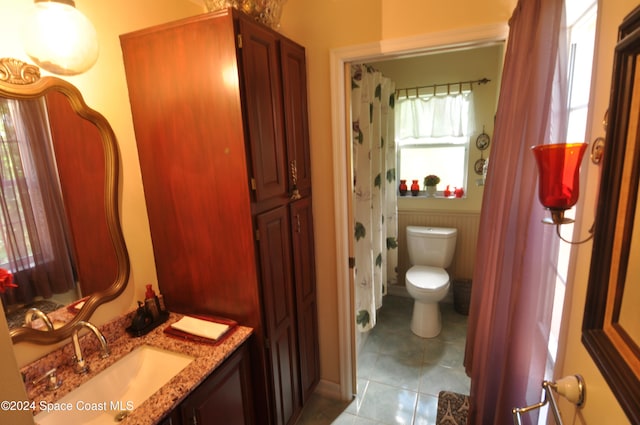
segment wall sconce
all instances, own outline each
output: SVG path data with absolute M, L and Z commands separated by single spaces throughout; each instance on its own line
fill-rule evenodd
M 536 145 L 532 149 L 537 162 L 539 173 L 539 199 L 543 206 L 550 210 L 551 218 L 545 218 L 543 222 L 549 224 L 566 224 L 574 221 L 564 217 L 564 211 L 574 206 L 579 198 L 579 169 L 587 144 L 582 143 Z
M 98 56 L 98 43 L 96 31 L 90 21 L 80 12 L 75 7 L 74 0 L 34 0 L 34 8 L 25 21 L 23 39 L 23 47 L 28 56 L 43 69 L 56 74 L 70 76 L 85 72 L 95 64 Z
M 590 231 L 591 235 L 585 240 L 578 242 L 572 242 L 565 239 L 560 235 L 559 225 L 571 223 L 575 221 L 564 216 L 565 210 L 572 208 L 577 202 L 579 195 L 579 169 L 588 143 L 562 143 L 532 146 L 532 150 L 537 163 L 539 174 L 539 199 L 542 205 L 551 212 L 551 217 L 543 218 L 543 223 L 557 225 L 557 235 L 564 241 L 573 244 L 583 243 L 591 239 L 593 235 L 593 226 Z M 604 139 L 599 138 L 592 147 L 592 160 L 595 164 L 599 164 L 603 152 Z

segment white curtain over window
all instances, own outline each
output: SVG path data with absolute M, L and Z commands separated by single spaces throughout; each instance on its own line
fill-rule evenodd
M 396 130 L 396 141 L 410 138 L 417 139 L 445 137 L 466 137 L 471 136 L 474 130 L 473 101 L 472 91 L 454 94 L 429 96 L 425 97 L 405 97 L 398 100 L 396 106 L 397 115 Z
M 355 226 L 355 306 L 357 330 L 366 331 L 376 325 L 376 311 L 382 304 L 382 296 L 386 291 L 386 284 L 395 284 L 397 280 L 397 236 L 396 157 L 394 137 L 394 125 L 395 83 L 370 67 L 363 65 L 353 65 L 351 69 L 352 93 L 351 105 L 354 188 L 353 198 Z

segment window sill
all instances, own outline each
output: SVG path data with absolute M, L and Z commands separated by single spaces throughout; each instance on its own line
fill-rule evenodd
M 458 197 L 454 196 L 445 197 L 441 192 L 436 194 L 432 196 L 423 191 L 419 191 L 418 195 L 413 195 L 409 193 L 402 195 L 398 193 L 397 194 L 398 199 L 444 199 L 450 200 L 463 199 L 467 196 Z

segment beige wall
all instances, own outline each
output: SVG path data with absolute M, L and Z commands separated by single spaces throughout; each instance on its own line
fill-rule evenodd
M 419 34 L 441 32 L 502 22 L 507 22 L 516 3 L 516 0 L 491 0 L 487 1 L 457 0 L 438 1 L 434 0 L 382 0 L 382 40 L 411 37 Z
M 65 78 L 81 90 L 88 105 L 103 114 L 112 125 L 120 146 L 122 160 L 121 209 L 122 225 L 132 264 L 130 284 L 123 296 L 117 300 L 99 308 L 93 321 L 102 323 L 111 317 L 132 309 L 135 305 L 135 300 L 143 298 L 145 282 L 156 284 L 156 276 L 139 166 L 118 34 L 200 13 L 202 7 L 186 0 L 138 0 L 134 1 L 116 0 L 105 2 L 86 0 L 76 0 L 76 7 L 86 15 L 95 25 L 100 43 L 100 54 L 96 65 L 83 75 Z M 0 43 L 0 57 L 13 57 L 29 61 L 21 48 L 20 35 L 23 29 L 22 20 L 34 0 L 0 0 L 0 27 L 4 31 Z M 7 374 L 7 380 L 3 377 L 2 382 L 20 382 L 18 371 L 14 364 L 23 365 L 49 351 L 50 347 L 35 346 L 28 344 L 15 345 L 15 358 L 12 354 L 11 343 L 6 332 L 0 332 L 0 362 L 3 372 Z M 3 385 L 0 391 L 0 400 L 16 399 L 15 387 Z M 5 419 L 4 412 L 0 412 L 0 423 L 20 423 L 18 418 Z
M 584 377 L 587 390 L 587 397 L 585 405 L 582 409 L 578 409 L 563 400 L 561 406 L 565 423 L 574 424 L 628 424 L 629 421 L 581 341 L 581 331 L 591 257 L 592 242 L 577 247 L 573 272 L 569 279 L 566 298 L 559 358 L 560 369 L 557 374 L 558 377 L 579 373 Z M 592 92 L 590 103 L 593 109 L 587 141 L 592 141 L 604 135 L 602 123 L 605 112 L 608 108 L 614 49 L 616 43 L 618 26 L 625 15 L 638 5 L 637 0 L 598 0 L 598 23 Z M 589 162 L 589 171 L 581 201 L 583 210 L 578 220 L 580 224 L 578 240 L 586 236 L 594 218 L 595 199 L 598 186 L 598 169 Z
M 371 64 L 396 83 L 398 89 L 461 81 L 469 81 L 485 78 L 492 80 L 486 84 L 473 86 L 475 129 L 471 137 L 467 171 L 467 182 L 464 199 L 442 199 L 414 198 L 410 196 L 398 198 L 398 211 L 416 210 L 431 211 L 480 212 L 481 207 L 483 186 L 477 184 L 477 180 L 481 178 L 474 170 L 475 162 L 480 159 L 481 153 L 475 146 L 476 137 L 483 131 L 492 136 L 500 82 L 504 43 L 497 43 L 490 46 L 483 46 L 471 49 L 463 49 L 449 52 L 430 54 L 413 57 L 373 62 Z M 491 146 L 483 152 L 483 158 L 489 158 Z
M 480 6 L 475 1 L 457 0 L 458 8 L 448 2 L 446 8 L 435 1 L 409 1 L 331 0 L 315 2 L 288 0 L 285 5 L 282 20 L 281 32 L 307 47 L 310 112 L 311 146 L 313 174 L 320 327 L 321 369 L 322 379 L 336 384 L 339 380 L 339 363 L 337 345 L 338 326 L 335 311 L 337 292 L 335 285 L 336 266 L 333 254 L 335 247 L 335 226 L 333 215 L 331 125 L 329 67 L 329 53 L 331 49 L 472 26 L 506 22 L 516 0 L 496 1 Z M 192 1 L 152 0 L 98 2 L 86 0 L 78 0 L 75 5 L 93 21 L 99 35 L 102 50 L 96 66 L 81 76 L 66 78 L 82 90 L 88 104 L 105 115 L 114 128 L 121 149 L 123 170 L 122 191 L 122 222 L 132 264 L 131 284 L 121 299 L 99 308 L 97 322 L 132 308 L 142 295 L 144 284 L 156 281 L 155 270 L 137 155 L 118 36 L 129 31 L 199 13 L 202 9 Z M 21 18 L 33 0 L 0 0 L 0 23 L 4 31 L 0 55 L 26 59 L 20 47 Z M 18 348 L 18 362 L 22 364 L 38 356 L 43 348 L 20 344 Z M 11 343 L 4 339 L 0 343 L 6 345 Z
M 337 300 L 335 252 L 335 234 L 332 162 L 329 54 L 332 49 L 348 46 L 505 22 L 510 16 L 516 0 L 494 0 L 483 2 L 472 0 L 450 0 L 446 2 L 431 0 L 324 0 L 318 1 L 288 0 L 284 7 L 281 32 L 307 47 L 312 165 L 313 169 L 316 242 L 320 329 L 321 376 L 324 381 L 339 382 L 338 334 L 336 308 Z M 86 74 L 67 79 L 80 88 L 90 106 L 103 113 L 113 126 L 121 148 L 123 165 L 122 202 L 122 222 L 132 262 L 132 284 L 121 299 L 101 308 L 98 313 L 102 320 L 109 316 L 132 308 L 136 299 L 143 297 L 144 283 L 155 283 L 156 278 L 137 155 L 118 37 L 121 33 L 199 13 L 202 9 L 190 0 L 113 0 L 109 2 L 77 0 L 75 5 L 96 24 L 101 44 L 101 53 L 97 65 Z M 0 44 L 0 55 L 26 59 L 19 48 L 20 17 L 33 0 L 0 0 L 0 24 L 3 29 L 3 38 Z M 0 335 L 0 360 L 5 368 L 12 369 L 10 343 L 5 333 Z M 589 376 L 589 382 L 598 383 L 589 389 L 602 394 L 606 404 L 611 398 L 601 380 Z M 578 258 L 578 269 L 587 270 L 588 252 Z M 574 312 L 570 322 L 580 328 L 579 312 Z M 0 392 L 0 400 L 12 396 L 4 387 Z M 618 0 L 626 11 L 633 0 Z M 590 397 L 591 405 L 599 405 L 593 392 Z M 587 361 L 585 352 L 577 352 L 576 357 Z M 610 57 L 601 60 L 605 69 L 611 62 Z M 585 276 L 579 274 L 576 279 L 586 283 Z M 29 357 L 30 349 L 21 357 Z M 599 79 L 606 85 L 608 78 Z M 573 331 L 572 338 L 579 338 Z
M 496 0 L 489 2 L 478 2 L 471 0 L 457 0 L 446 2 L 415 0 L 385 0 L 378 2 L 363 0 L 335 0 L 310 2 L 302 0 L 288 0 L 285 5 L 282 21 L 282 32 L 305 46 L 307 51 L 309 89 L 312 168 L 314 184 L 314 212 L 318 277 L 318 306 L 320 321 L 321 379 L 335 383 L 339 382 L 340 372 L 338 345 L 338 317 L 336 310 L 338 296 L 335 284 L 337 271 L 334 256 L 336 244 L 335 236 L 334 203 L 332 164 L 331 90 L 329 76 L 329 53 L 334 49 L 373 43 L 381 41 L 415 37 L 434 32 L 442 32 L 470 26 L 476 27 L 507 22 L 516 0 Z

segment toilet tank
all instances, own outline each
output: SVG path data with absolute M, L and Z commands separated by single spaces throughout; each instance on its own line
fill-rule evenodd
M 427 227 L 419 226 L 406 226 L 407 243 L 410 263 L 412 265 L 422 265 L 446 268 L 451 264 L 455 250 L 457 234 L 457 229 L 453 228 Z

